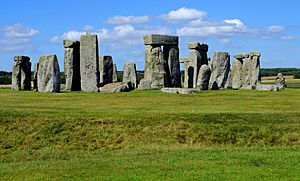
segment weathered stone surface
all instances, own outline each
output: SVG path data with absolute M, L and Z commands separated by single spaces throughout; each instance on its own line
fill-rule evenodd
M 51 55 L 47 56 L 44 56 L 40 57 L 38 69 L 38 91 L 41 92 L 60 92 L 60 81 L 61 83 L 60 74 L 60 70 L 58 62 L 57 57 L 56 55 Z
M 152 88 L 151 86 L 152 80 L 143 79 L 141 80 L 140 81 L 138 88 L 140 90 L 148 90 Z
M 168 87 L 181 87 L 181 76 L 179 58 L 179 49 L 177 45 L 173 45 L 169 46 L 170 45 L 166 45 L 163 49 L 164 55 L 164 59 L 168 62 L 168 66 L 165 68 L 167 69 L 166 72 L 168 74 L 167 79 L 169 80 L 168 85 Z
M 81 81 L 80 74 L 80 41 L 64 40 L 64 45 L 65 49 L 64 56 L 64 71 L 66 79 L 66 83 L 65 88 L 66 90 L 79 91 L 81 88 L 81 84 L 80 86 Z
M 34 71 L 33 82 L 33 86 L 34 90 L 36 90 L 37 92 L 38 88 L 38 71 L 39 63 L 36 63 L 34 66 Z
M 257 87 L 253 87 L 250 85 L 246 85 L 244 86 L 243 86 L 239 89 L 242 90 L 255 90 L 256 88 Z
M 259 84 L 257 85 L 256 86 L 256 90 L 263 91 L 279 91 L 279 87 L 275 86 L 277 85 L 269 84 Z
M 100 92 L 103 93 L 108 93 L 125 92 L 130 92 L 128 91 L 132 90 L 132 86 L 130 82 L 118 82 L 116 83 L 111 83 L 107 84 L 100 88 Z
M 257 86 L 255 85 L 259 84 L 260 65 L 260 54 L 261 56 L 260 52 L 251 52 L 250 55 L 251 68 L 251 72 L 250 85 L 253 86 Z
M 251 63 L 250 59 L 247 58 L 243 60 L 242 71 L 242 86 L 247 86 L 251 84 Z
M 12 72 L 12 89 L 15 90 L 30 90 L 31 88 L 31 65 L 30 58 L 26 56 L 15 56 L 14 58 L 14 62 Z
M 191 49 L 189 52 L 189 61 L 185 64 L 184 69 L 184 76 L 185 78 L 184 83 L 184 87 L 187 88 L 196 88 L 198 75 L 199 70 L 201 66 L 201 53 L 198 51 L 194 49 Z
M 241 60 L 239 59 L 249 58 L 249 54 L 237 54 L 233 56 L 236 57 L 234 58 Z
M 170 93 L 185 94 L 191 94 L 200 92 L 200 91 L 199 89 L 183 88 L 162 88 L 161 91 L 166 93 Z
M 240 59 L 235 60 L 232 66 L 232 88 L 235 89 L 240 89 L 242 87 L 243 83 L 242 84 L 243 79 L 243 75 L 242 71 L 243 65 L 243 60 L 242 58 Z
M 211 74 L 211 71 L 208 65 L 202 65 L 199 71 L 199 73 L 197 83 L 197 88 L 199 88 L 201 90 L 208 90 L 209 82 Z
M 92 35 L 88 34 L 86 35 L 82 35 L 80 39 L 80 65 L 81 85 L 81 90 L 85 92 L 97 92 L 99 91 L 98 87 L 99 79 L 99 65 L 98 46 L 98 42 L 97 35 Z
M 105 55 L 107 56 L 100 56 L 99 61 L 99 69 L 100 79 L 100 83 L 102 86 L 106 84 L 114 82 L 113 81 L 113 60 L 111 56 Z
M 115 82 L 113 83 L 118 82 L 117 75 L 117 68 L 116 64 L 113 64 L 113 82 Z
M 146 55 L 145 69 L 144 78 L 146 80 L 151 80 L 146 82 L 150 83 L 150 89 L 158 89 L 167 86 L 168 82 L 167 78 L 167 74 L 165 70 L 167 66 L 168 66 L 166 61 L 164 58 L 162 50 L 160 46 L 156 46 L 148 45 L 147 44 L 145 56 Z M 138 87 L 141 88 L 142 90 L 142 87 Z
M 287 87 L 287 85 L 285 79 L 285 78 L 282 73 L 278 73 L 278 74 L 276 78 L 276 86 L 281 90 Z
M 178 36 L 161 35 L 155 34 L 149 34 L 144 36 L 144 44 L 147 45 L 178 45 Z
M 123 82 L 131 82 L 133 88 L 137 88 L 137 79 L 136 64 L 134 63 L 128 63 L 124 65 L 123 78 Z
M 210 89 L 215 90 L 221 89 L 225 88 L 225 84 L 227 80 L 229 72 L 230 72 L 230 57 L 229 53 L 225 52 L 216 52 L 214 55 L 214 57 L 212 63 L 212 72 L 209 85 Z
M 181 63 L 185 63 L 189 61 L 189 59 L 187 58 L 180 58 L 179 61 Z
M 191 49 L 196 49 L 200 51 L 204 51 L 207 52 L 208 50 L 208 45 L 206 44 L 201 43 L 197 42 L 191 42 L 188 44 L 188 48 Z
M 232 71 L 230 70 L 228 74 L 228 76 L 225 84 L 224 89 L 232 89 Z

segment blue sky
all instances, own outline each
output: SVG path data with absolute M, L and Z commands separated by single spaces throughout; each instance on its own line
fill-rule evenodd
M 176 35 L 180 36 L 180 56 L 185 58 L 188 54 L 187 42 L 192 41 L 198 41 L 209 45 L 209 56 L 212 57 L 214 51 L 228 51 L 232 56 L 237 53 L 249 52 L 253 50 L 262 52 L 261 63 L 262 67 L 295 67 L 300 68 L 300 60 L 299 56 L 300 50 L 300 3 L 295 0 L 275 1 L 250 0 L 252 1 L 234 0 L 142 0 L 110 1 L 88 0 L 11 0 L 1 2 L 0 11 L 0 70 L 11 71 L 14 55 L 25 55 L 30 56 L 33 63 L 37 62 L 40 56 L 48 54 L 54 54 L 58 56 L 61 70 L 63 70 L 63 58 L 64 50 L 62 44 L 62 39 L 79 39 L 80 35 L 89 32 L 97 34 L 100 42 L 100 55 L 112 55 L 115 63 L 117 63 L 118 70 L 122 70 L 125 62 L 135 62 L 140 71 L 144 66 L 144 54 L 143 35 L 153 33 Z

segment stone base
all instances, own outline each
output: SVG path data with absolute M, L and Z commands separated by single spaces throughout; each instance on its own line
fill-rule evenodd
M 271 84 L 260 84 L 256 86 L 256 90 L 263 91 L 278 91 L 281 89 L 275 85 Z
M 170 93 L 185 94 L 189 94 L 198 93 L 201 91 L 198 89 L 182 88 L 162 88 L 161 91 L 166 93 Z

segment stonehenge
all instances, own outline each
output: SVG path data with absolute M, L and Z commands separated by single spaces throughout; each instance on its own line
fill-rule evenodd
M 121 81 L 126 82 L 131 82 L 133 88 L 137 88 L 137 77 L 136 64 L 132 63 L 126 63 L 128 64 L 124 64 L 123 76 L 123 80 Z
M 31 65 L 30 58 L 27 56 L 15 56 L 14 58 L 14 62 L 12 72 L 12 89 L 15 90 L 31 90 Z
M 49 55 L 47 56 L 41 56 L 38 64 L 37 78 L 38 90 L 40 92 L 60 92 L 60 80 L 61 82 L 60 75 L 60 70 L 58 62 L 57 57 L 56 55 Z
M 144 78 L 140 82 L 139 89 L 143 90 L 144 89 L 159 89 L 165 87 L 181 87 L 181 81 L 179 61 L 178 36 L 157 35 L 155 34 L 144 35 L 144 44 L 146 45 L 145 56 L 145 65 Z
M 235 89 L 248 90 L 264 90 L 275 91 L 280 90 L 286 87 L 285 80 L 282 74 L 278 74 L 276 81 L 276 86 L 272 85 L 261 84 L 259 79 L 260 69 L 260 59 L 261 53 L 257 51 L 246 53 L 234 54 L 235 59 L 231 68 L 230 61 L 230 54 L 226 52 L 215 52 L 211 61 L 207 54 L 209 46 L 205 43 L 195 42 L 188 43 L 189 55 L 185 58 L 179 58 L 179 41 L 177 36 L 150 34 L 144 36 L 145 54 L 144 78 L 138 81 L 137 76 L 136 63 L 125 63 L 122 82 L 118 82 L 117 67 L 114 63 L 112 56 L 108 55 L 99 56 L 98 39 L 97 35 L 87 34 L 80 36 L 80 41 L 68 40 L 63 40 L 64 52 L 64 71 L 66 79 L 66 84 L 61 86 L 68 90 L 73 91 L 94 92 L 116 92 L 129 91 L 136 88 L 141 90 L 156 89 L 160 89 L 165 92 L 184 94 L 194 93 L 203 90 Z M 39 62 L 35 64 L 33 76 L 33 89 L 41 92 L 60 92 L 61 85 L 60 72 L 58 61 L 56 55 L 41 56 Z M 31 65 L 30 58 L 26 56 L 15 56 L 12 74 L 12 89 L 17 90 L 31 90 Z M 182 76 L 180 69 L 180 63 L 182 63 L 184 68 Z
M 79 41 L 65 40 L 63 42 L 65 50 L 64 53 L 64 71 L 66 79 L 65 89 L 68 90 L 75 91 L 79 91 L 81 90 L 80 79 L 81 81 L 80 74 L 80 43 Z
M 98 44 L 98 40 L 97 35 L 85 34 L 87 35 L 82 35 L 80 38 L 80 65 L 81 85 L 81 90 L 84 92 L 97 92 L 99 91 L 98 87 L 99 79 L 99 61 Z

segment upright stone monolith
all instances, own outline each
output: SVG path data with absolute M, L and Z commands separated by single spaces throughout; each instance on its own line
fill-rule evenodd
M 61 83 L 60 74 L 60 70 L 58 62 L 57 57 L 56 55 L 50 55 L 48 56 L 44 56 L 40 57 L 38 69 L 38 76 L 37 74 L 38 81 L 37 79 L 38 85 L 38 91 L 41 92 L 60 92 L 60 81 Z
M 132 63 L 128 63 L 124 65 L 123 77 L 123 81 L 121 82 L 131 82 L 132 87 L 135 88 L 137 87 L 137 77 L 136 64 Z
M 260 59 L 261 53 L 259 52 L 251 52 L 250 55 L 251 69 L 251 73 L 250 84 L 253 88 L 254 87 L 258 84 L 259 84 L 260 65 Z
M 237 54 L 234 56 L 236 60 L 233 62 L 232 69 L 232 88 L 235 89 L 240 89 L 242 87 L 243 83 L 243 64 L 245 59 L 249 57 L 249 54 Z
M 26 56 L 15 56 L 14 58 L 14 62 L 12 72 L 12 89 L 15 90 L 31 90 L 31 65 L 30 58 Z
M 82 35 L 80 39 L 80 65 L 81 85 L 81 90 L 85 92 L 97 92 L 99 91 L 98 87 L 99 79 L 99 61 L 98 42 L 97 35 L 93 35 L 87 34 L 86 35 Z
M 111 56 L 106 55 L 104 56 L 100 56 L 99 61 L 99 69 L 100 81 L 100 85 L 103 86 L 106 84 L 113 83 L 113 60 Z
M 33 82 L 33 87 L 35 91 L 38 91 L 38 71 L 39 63 L 37 63 L 34 65 L 34 69 Z
M 164 57 L 168 64 L 167 70 L 167 74 L 169 75 L 168 79 L 170 80 L 168 87 L 181 87 L 181 75 L 180 71 L 179 54 L 179 50 L 178 45 L 165 45 L 163 49 Z
M 202 65 L 199 71 L 199 73 L 197 83 L 197 88 L 199 88 L 201 90 L 208 90 L 209 82 L 211 74 L 211 71 L 208 65 L 204 64 L 205 65 Z
M 113 80 L 114 84 L 116 82 L 118 82 L 117 72 L 117 68 L 116 64 L 113 64 Z
M 80 84 L 81 80 L 80 75 L 80 43 L 79 41 L 65 40 L 63 41 L 65 50 L 64 57 L 64 71 L 66 79 L 66 83 L 65 88 L 66 90 L 79 91 L 81 90 L 81 86 Z
M 230 57 L 229 53 L 225 52 L 215 52 L 214 55 L 212 63 L 212 73 L 210 79 L 209 88 L 213 90 L 223 89 L 225 88 L 225 84 L 228 78 L 228 75 L 230 71 Z

